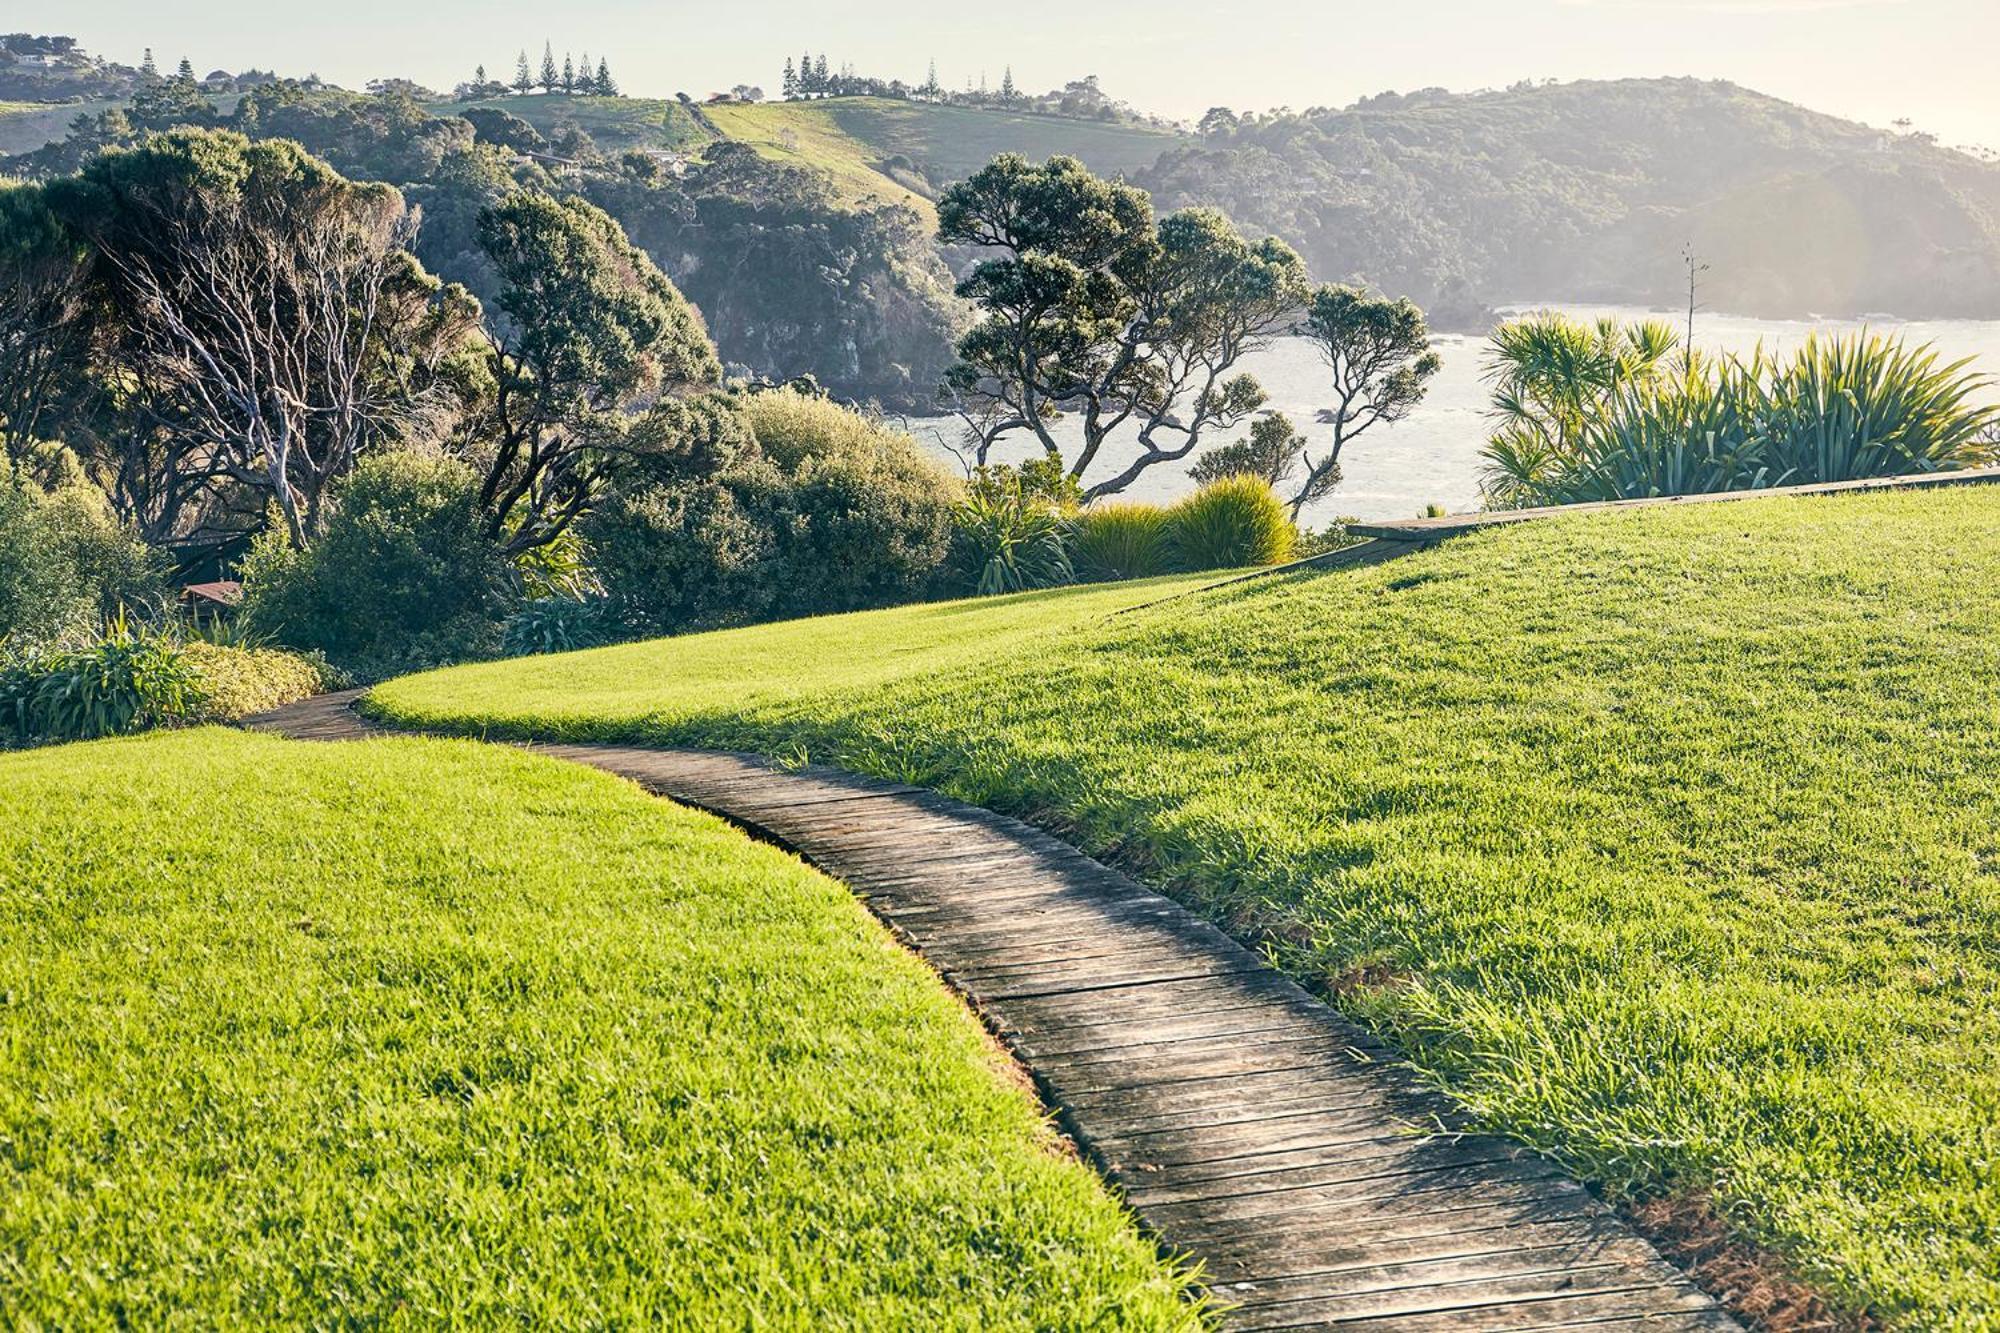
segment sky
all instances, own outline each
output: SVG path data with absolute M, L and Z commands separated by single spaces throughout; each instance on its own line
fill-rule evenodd
M 895 0 L 754 0 L 733 6 L 670 0 L 566 0 L 560 5 L 509 0 L 347 0 L 334 4 L 275 4 L 268 0 L 8 0 L 5 28 L 74 35 L 95 52 L 132 64 L 149 45 L 165 68 L 187 55 L 200 72 L 256 66 L 358 88 L 376 76 L 400 76 L 446 90 L 480 64 L 504 78 L 521 48 L 603 56 L 628 94 L 704 94 L 748 82 L 776 92 L 785 56 L 807 48 L 866 73 L 920 82 L 931 59 L 950 87 L 983 77 L 995 87 L 1010 64 L 1018 85 L 1039 90 L 1094 72 L 1107 92 L 1146 110 L 1191 120 L 1208 107 L 1341 106 L 1369 93 L 1440 85 L 1460 92 L 1522 80 L 1672 75 L 1723 78 L 1815 108 L 1883 126 L 1905 118 L 1949 144 L 2000 144 L 2000 0 L 1280 0 L 1246 6 L 1181 0 L 1016 0 L 1006 7 Z

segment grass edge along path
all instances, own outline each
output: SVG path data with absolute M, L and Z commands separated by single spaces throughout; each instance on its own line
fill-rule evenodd
M 210 728 L 0 755 L 0 1322 L 15 1327 L 172 1323 L 290 1325 L 380 1322 L 736 1325 L 831 1320 L 855 1326 L 1047 1327 L 1075 1317 L 1132 1328 L 1186 1327 L 1201 1318 L 1183 1283 L 1084 1164 L 1067 1155 L 976 1020 L 837 883 L 711 817 L 661 802 L 614 778 L 508 749 L 405 737 L 327 747 Z
M 1271 942 L 1295 975 L 1333 986 L 1343 1006 L 1400 1043 L 1487 1126 L 1525 1137 L 1618 1192 L 1710 1191 L 1735 1229 L 1782 1254 L 1842 1305 L 1912 1327 L 1977 1327 L 2000 1314 L 2000 1197 L 1978 1164 L 1996 1158 L 1994 993 L 1995 827 L 1997 608 L 1983 593 L 2000 570 L 2000 494 L 1985 486 L 1619 512 L 1476 534 L 1376 568 L 1273 578 L 1119 617 L 1057 596 L 993 608 L 1003 636 L 984 659 L 958 644 L 981 629 L 972 615 L 932 662 L 933 625 L 851 617 L 432 674 L 378 686 L 370 706 L 419 726 L 761 750 L 924 783 L 1059 828 L 1088 850 L 1116 854 L 1238 934 Z
M 1028 1069 L 1071 1133 L 1170 1250 L 1197 1258 L 1230 1326 L 1266 1328 L 1394 1318 L 1408 1330 L 1608 1321 L 1682 1333 L 1727 1333 L 1738 1325 L 1593 1197 L 1530 1153 L 1462 1132 L 1441 1100 L 1423 1093 L 1376 1042 L 1210 924 L 1032 827 L 918 789 L 822 768 L 793 770 L 749 755 L 594 744 L 556 744 L 533 750 L 627 777 L 651 792 L 719 813 L 837 876 L 945 977 Z M 319 741 L 355 740 L 377 733 L 344 692 L 286 706 L 246 725 Z

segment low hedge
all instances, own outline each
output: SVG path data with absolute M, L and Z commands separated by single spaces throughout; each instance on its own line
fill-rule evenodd
M 196 639 L 180 646 L 199 672 L 201 701 L 195 721 L 227 722 L 264 712 L 347 683 L 321 657 L 274 649 L 225 646 Z

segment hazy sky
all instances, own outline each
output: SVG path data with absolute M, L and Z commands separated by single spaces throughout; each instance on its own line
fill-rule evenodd
M 1276 0 L 1247 6 L 1176 0 L 1018 0 L 1007 6 L 888 0 L 753 0 L 741 4 L 622 0 L 340 0 L 336 3 L 275 3 L 271 0 L 7 0 L 6 28 L 74 34 L 90 48 L 133 64 L 148 45 L 167 68 L 186 54 L 200 71 L 256 65 L 358 87 L 372 77 L 394 74 L 446 89 L 480 63 L 503 78 L 521 47 L 605 55 L 628 93 L 700 95 L 742 81 L 776 91 L 784 56 L 806 47 L 869 73 L 920 81 L 932 57 L 944 82 L 957 87 L 984 74 L 995 86 L 1009 63 L 1019 84 L 1039 89 L 1094 72 L 1113 95 L 1170 115 L 1193 117 L 1209 106 L 1343 105 L 1368 92 L 1439 85 L 1462 90 L 1532 79 L 1684 74 L 1726 78 L 1824 110 L 1884 125 L 1905 116 L 1948 142 L 2000 145 L 2000 0 Z

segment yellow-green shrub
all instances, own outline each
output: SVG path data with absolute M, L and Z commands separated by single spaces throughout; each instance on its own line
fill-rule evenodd
M 1097 503 L 1073 519 L 1071 551 L 1077 575 L 1092 580 L 1119 580 L 1149 577 L 1169 572 L 1169 512 L 1159 505 L 1133 501 Z
M 338 684 L 320 659 L 275 649 L 225 646 L 192 639 L 180 649 L 200 673 L 201 720 L 230 721 L 282 706 Z
M 1265 480 L 1247 474 L 1210 482 L 1167 510 L 1169 547 L 1175 568 L 1189 571 L 1277 564 L 1291 557 L 1298 537 L 1284 505 Z

